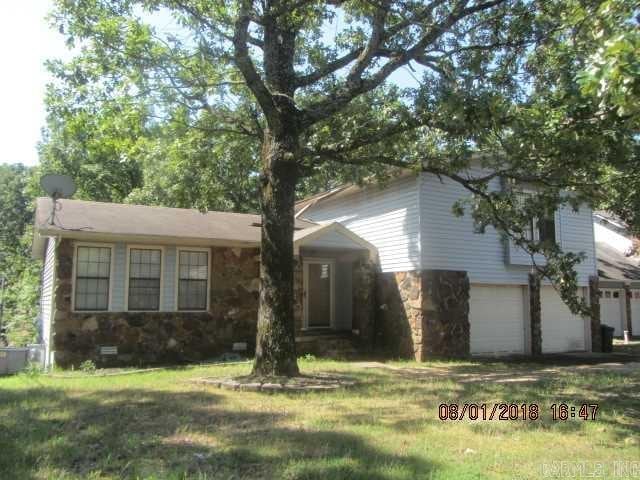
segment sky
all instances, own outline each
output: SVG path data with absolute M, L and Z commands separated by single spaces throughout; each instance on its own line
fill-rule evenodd
M 45 123 L 44 93 L 46 84 L 50 78 L 43 64 L 47 58 L 68 58 L 69 54 L 65 46 L 62 35 L 49 28 L 45 18 L 51 7 L 50 0 L 0 0 L 0 58 L 2 62 L 2 71 L 0 75 L 0 163 L 23 163 L 27 165 L 37 165 L 37 145 L 41 135 L 41 129 Z
M 48 59 L 69 59 L 72 55 L 65 45 L 63 36 L 49 26 L 46 17 L 52 7 L 52 0 L 0 0 L 0 58 L 3 67 L 0 73 L 0 163 L 21 163 L 32 166 L 38 163 L 37 144 L 41 138 L 41 130 L 44 126 L 46 114 L 44 103 L 45 88 L 51 78 L 43 63 Z M 391 80 L 401 85 L 415 83 L 407 71 L 398 71 Z M 169 15 L 161 16 L 151 21 L 166 30 L 171 23 Z

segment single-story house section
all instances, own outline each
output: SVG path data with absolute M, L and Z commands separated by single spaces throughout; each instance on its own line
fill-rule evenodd
M 59 200 L 51 223 L 52 201 L 46 197 L 37 200 L 33 255 L 43 260 L 41 308 L 41 332 L 48 362 L 69 367 L 90 359 L 102 365 L 176 362 L 205 359 L 231 350 L 251 352 L 255 347 L 259 281 L 260 217 L 256 215 L 215 212 L 71 200 Z M 372 342 L 375 247 L 338 223 L 319 224 L 298 219 L 295 226 L 295 330 L 300 352 L 320 353 L 337 348 L 365 347 Z
M 640 255 L 634 251 L 634 238 L 629 232 L 627 225 L 614 215 L 607 212 L 599 211 L 594 213 L 594 231 L 596 246 L 598 266 L 600 304 L 601 308 L 601 323 L 613 327 L 615 336 L 622 336 L 625 330 L 631 335 L 640 336 Z

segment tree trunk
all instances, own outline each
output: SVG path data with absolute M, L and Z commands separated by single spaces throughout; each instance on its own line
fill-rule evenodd
M 264 376 L 294 376 L 299 374 L 295 346 L 293 278 L 293 244 L 295 189 L 298 175 L 296 162 L 298 143 L 296 138 L 289 135 L 276 135 L 266 130 L 261 156 L 262 160 L 261 207 L 262 215 L 261 264 L 260 270 L 261 280 L 260 300 L 258 316 L 256 348 L 253 374 Z

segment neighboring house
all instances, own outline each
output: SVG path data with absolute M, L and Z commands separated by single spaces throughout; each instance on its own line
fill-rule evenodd
M 41 197 L 37 203 L 33 255 L 43 260 L 41 307 L 41 332 L 46 351 L 47 364 L 76 365 L 88 359 L 104 364 L 131 364 L 205 359 L 232 350 L 252 350 L 255 345 L 259 282 L 260 217 L 256 215 L 227 213 L 68 200 L 59 200 L 51 223 L 52 201 Z M 299 219 L 295 227 L 294 246 L 297 259 L 295 273 L 295 318 L 296 338 L 302 352 L 334 348 L 346 339 L 361 345 L 371 344 L 373 330 L 372 314 L 375 247 L 337 223 L 320 225 Z
M 606 212 L 594 212 L 594 230 L 597 252 L 601 313 L 601 322 L 614 328 L 614 335 L 619 336 L 626 330 L 636 335 L 640 334 L 640 257 L 636 250 L 635 240 L 629 232 L 627 227 L 619 218 Z
M 531 259 L 490 227 L 483 233 L 478 232 L 470 215 L 455 217 L 452 212 L 454 201 L 470 196 L 463 187 L 450 180 L 425 173 L 405 176 L 391 182 L 385 187 L 368 187 L 348 186 L 299 202 L 297 217 L 319 222 L 338 222 L 377 247 L 380 265 L 376 329 L 381 341 L 395 354 L 423 359 L 430 355 L 463 354 L 469 351 L 473 354 L 585 351 L 592 350 L 591 331 L 600 327 L 596 324 L 592 329 L 591 319 L 572 314 L 551 285 L 543 284 L 539 290 L 529 282 Z M 596 275 L 592 211 L 585 205 L 576 212 L 569 207 L 560 209 L 542 231 L 531 233 L 551 235 L 565 251 L 584 252 L 587 258 L 577 267 L 580 294 L 589 300 L 589 280 Z M 501 188 L 500 180 L 496 179 L 493 188 Z

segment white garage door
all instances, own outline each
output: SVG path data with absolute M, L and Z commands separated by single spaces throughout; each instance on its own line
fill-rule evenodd
M 609 326 L 615 328 L 614 335 L 617 336 L 622 336 L 623 332 L 624 292 L 622 289 L 610 289 L 604 288 L 600 290 L 601 319 L 601 323 Z
M 552 286 L 545 286 L 541 288 L 541 314 L 542 348 L 543 353 L 578 351 L 585 351 L 585 320 L 580 316 L 573 315 Z
M 523 287 L 517 286 L 487 285 L 470 285 L 470 345 L 471 353 L 477 354 L 494 353 L 524 353 L 524 306 Z
M 640 337 L 640 290 L 632 290 L 631 306 L 632 328 L 632 332 L 634 337 Z

